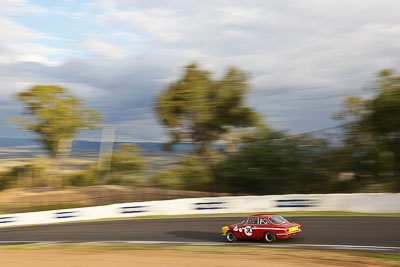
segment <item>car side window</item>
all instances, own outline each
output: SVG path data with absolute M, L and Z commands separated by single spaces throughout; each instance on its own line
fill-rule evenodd
M 239 224 L 243 224 L 241 225 L 246 224 L 247 224 L 249 218 L 246 218 Z
M 260 223 L 258 224 L 269 224 L 268 220 L 264 218 L 260 218 Z
M 247 223 L 248 224 L 258 224 L 258 217 L 249 217 Z

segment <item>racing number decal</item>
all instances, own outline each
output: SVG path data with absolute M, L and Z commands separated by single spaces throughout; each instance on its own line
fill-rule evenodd
M 244 231 L 244 232 L 247 236 L 251 236 L 252 234 L 252 230 L 251 226 L 247 226 L 243 228 L 238 228 L 236 225 L 233 230 L 235 231 L 239 231 L 240 232 Z
M 252 228 L 250 226 L 246 226 L 244 229 L 244 231 L 247 236 L 251 236 L 252 234 Z

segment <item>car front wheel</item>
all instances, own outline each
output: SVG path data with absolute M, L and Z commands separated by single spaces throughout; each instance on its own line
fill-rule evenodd
M 227 231 L 226 238 L 228 242 L 233 242 L 237 241 L 237 239 L 233 232 L 229 231 L 228 233 Z
M 265 232 L 264 237 L 264 241 L 268 243 L 272 243 L 276 241 L 276 237 L 274 233 L 270 232 Z

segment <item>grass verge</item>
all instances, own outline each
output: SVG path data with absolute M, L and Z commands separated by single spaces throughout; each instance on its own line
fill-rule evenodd
M 399 262 L 400 265 L 400 254 L 381 253 L 368 253 L 352 252 L 348 252 L 349 255 L 361 257 L 366 257 L 370 258 L 381 259 L 386 260 Z

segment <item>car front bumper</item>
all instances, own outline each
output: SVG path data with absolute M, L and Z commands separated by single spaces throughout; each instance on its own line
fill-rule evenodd
M 229 230 L 229 227 L 227 226 L 223 226 L 225 227 L 222 227 L 221 231 L 222 229 L 222 235 L 226 235 Z

